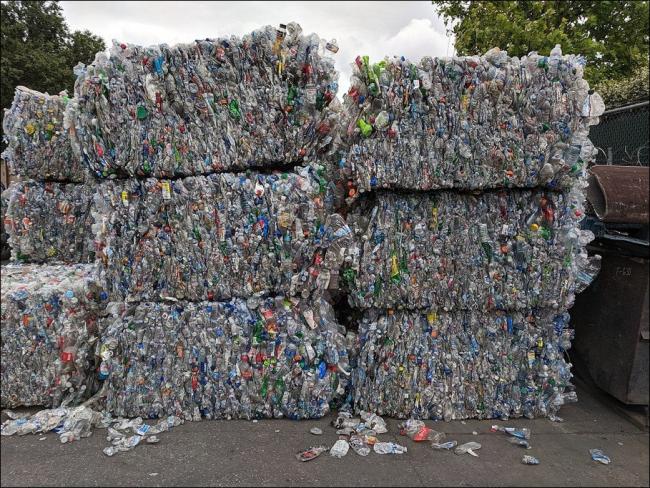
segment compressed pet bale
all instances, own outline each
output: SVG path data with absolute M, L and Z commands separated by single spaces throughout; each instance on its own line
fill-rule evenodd
M 82 184 L 46 182 L 27 180 L 12 183 L 4 194 L 8 202 L 4 223 L 9 236 L 9 243 L 12 249 L 12 259 L 27 262 L 51 262 L 58 261 L 74 263 L 92 262 L 94 258 L 94 250 L 91 207 L 95 190 L 92 186 Z
M 325 264 L 341 263 L 340 239 L 351 239 L 350 231 L 341 217 L 331 214 L 331 204 L 326 182 L 314 167 L 303 167 L 291 173 L 255 174 L 217 174 L 172 180 L 150 179 L 106 182 L 99 187 L 96 198 L 95 241 L 104 280 L 114 296 L 134 301 L 156 301 L 166 297 L 196 301 L 210 301 L 264 294 L 279 293 L 309 297 L 314 289 L 327 289 L 332 271 L 320 272 Z M 326 257 L 327 250 L 331 245 L 336 256 Z
M 8 162 L 13 174 L 37 180 L 76 182 L 82 182 L 87 178 L 88 172 L 73 152 L 64 115 L 69 99 L 65 91 L 58 95 L 50 95 L 19 86 L 16 90 L 12 106 L 4 111 L 3 128 L 4 137 L 7 147 L 1 157 Z
M 94 265 L 10 265 L 1 267 L 1 369 L 2 387 L 0 396 L 2 407 L 34 406 L 57 407 L 63 404 L 75 404 L 88 394 L 87 385 L 94 362 L 94 342 L 98 336 L 98 319 L 108 298 L 107 293 L 98 286 L 95 280 L 96 271 Z
M 392 417 L 443 420 L 530 417 L 554 416 L 563 403 L 576 400 L 571 384 L 571 364 L 564 359 L 564 351 L 570 347 L 573 330 L 567 329 L 570 315 L 542 309 L 523 312 L 493 312 L 487 313 L 472 311 L 441 313 L 422 311 L 367 311 L 359 326 L 358 365 L 353 371 L 354 408 Z
M 140 303 L 128 306 L 122 313 L 110 318 L 96 353 L 103 358 L 98 372 L 105 385 L 97 395 L 103 402 L 105 411 L 118 416 L 154 418 L 175 415 L 189 420 L 233 418 L 318 418 L 328 413 L 333 397 L 344 394 L 350 373 L 344 327 L 337 325 L 331 306 L 324 300 L 310 301 L 276 297 L 272 298 L 212 302 Z
M 343 272 L 344 280 L 350 290 L 349 301 L 352 306 L 360 308 L 434 308 L 442 310 L 489 310 L 493 309 L 524 310 L 532 307 L 565 308 L 572 305 L 575 293 L 583 288 L 598 268 L 597 258 L 589 258 L 584 246 L 594 238 L 592 232 L 579 230 L 579 221 L 584 217 L 582 207 L 584 198 L 578 186 L 568 193 L 555 193 L 542 190 L 521 190 L 488 192 L 477 194 L 446 192 L 407 195 L 382 192 L 355 209 L 348 215 L 348 221 L 354 232 L 359 248 Z
M 10 257 L 10 247 L 8 243 L 9 236 L 6 232 L 4 223 L 5 219 L 7 204 L 7 198 L 5 192 L 4 194 L 5 188 L 4 183 L 0 183 L 0 252 L 0 259 L 4 260 L 8 260 Z
M 557 45 L 549 57 L 532 53 L 519 59 L 495 48 L 482 56 L 435 58 L 426 57 L 416 64 L 401 58 L 393 58 L 371 65 L 367 57 L 357 57 L 349 91 L 344 97 L 347 116 L 348 151 L 341 159 L 343 173 L 356 193 L 377 189 L 473 189 L 546 186 L 555 189 L 571 187 L 573 179 L 583 177 L 587 163 L 593 159 L 595 149 L 588 139 L 589 126 L 599 122 L 597 117 L 605 110 L 599 94 L 589 94 L 589 87 L 583 76 L 584 58 L 572 55 L 564 56 Z
M 77 66 L 76 71 L 74 118 L 80 151 L 92 171 L 99 177 L 125 176 L 175 177 L 303 162 L 328 151 L 335 141 L 337 117 L 335 108 L 338 75 L 322 41 L 314 34 L 305 37 L 298 25 L 292 23 L 278 30 L 269 26 L 240 38 L 236 37 L 200 40 L 170 47 L 165 44 L 146 48 L 114 42 L 110 58 L 101 52 L 89 67 Z

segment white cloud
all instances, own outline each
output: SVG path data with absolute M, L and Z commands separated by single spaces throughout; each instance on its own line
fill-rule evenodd
M 351 70 L 350 65 L 358 54 L 368 54 L 372 60 L 380 60 L 386 55 L 403 55 L 415 61 L 425 55 L 442 56 L 453 54 L 453 44 L 446 35 L 444 25 L 429 1 L 405 2 L 139 2 L 63 2 L 61 4 L 67 21 L 72 29 L 87 29 L 103 38 L 109 47 L 112 40 L 145 45 L 162 43 L 173 44 L 234 34 L 241 35 L 268 24 L 275 25 L 292 21 L 298 22 L 306 33 L 314 32 L 326 39 L 336 39 L 340 49 L 334 57 L 339 73 L 339 95 L 348 89 Z

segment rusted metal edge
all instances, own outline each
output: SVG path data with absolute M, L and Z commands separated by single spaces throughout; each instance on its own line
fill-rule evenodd
M 586 192 L 587 198 L 591 204 L 598 218 L 603 222 L 648 224 L 649 214 L 649 168 L 638 166 L 624 166 L 598 165 L 591 168 L 588 181 L 589 185 Z

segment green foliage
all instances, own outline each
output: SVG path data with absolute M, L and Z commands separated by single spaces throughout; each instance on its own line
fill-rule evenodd
M 70 31 L 63 17 L 61 8 L 56 1 L 9 1 L 1 3 L 1 88 L 0 93 L 2 108 L 8 108 L 13 100 L 15 87 L 21 85 L 40 91 L 57 94 L 66 88 L 71 97 L 75 78 L 72 69 L 79 61 L 87 64 L 93 60 L 95 53 L 106 49 L 102 39 L 87 31 Z
M 455 45 L 459 55 L 482 54 L 494 47 L 500 47 L 513 56 L 521 56 L 533 51 L 547 55 L 556 44 L 560 44 L 564 53 L 582 54 L 588 60 L 584 76 L 592 85 L 608 80 L 626 78 L 638 72 L 640 66 L 648 66 L 649 44 L 649 1 L 577 1 L 573 0 L 547 1 L 443 1 L 433 0 L 433 4 L 456 39 Z
M 606 80 L 593 87 L 603 98 L 608 109 L 617 107 L 637 102 L 646 101 L 650 98 L 649 74 L 649 67 L 646 65 L 633 75 L 627 78 L 616 80 Z

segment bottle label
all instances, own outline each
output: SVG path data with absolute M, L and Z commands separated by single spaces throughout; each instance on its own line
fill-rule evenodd
M 122 203 L 125 207 L 128 207 L 129 205 L 128 192 L 126 191 L 122 191 L 121 193 L 121 197 Z
M 171 198 L 171 191 L 170 184 L 168 181 L 164 181 L 161 183 L 162 187 L 162 196 L 164 200 L 170 200 Z

